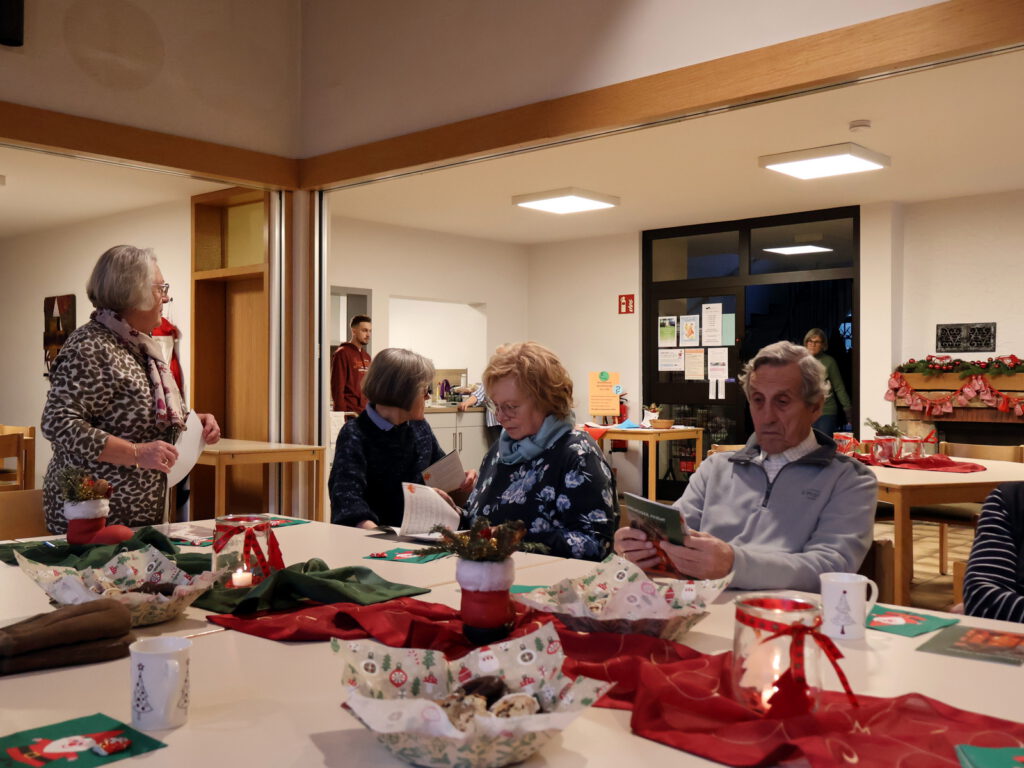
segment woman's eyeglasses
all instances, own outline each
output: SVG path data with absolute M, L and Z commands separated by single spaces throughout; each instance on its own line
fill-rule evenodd
M 162 297 L 166 299 L 169 295 L 170 284 L 166 282 L 162 283 L 154 283 L 152 287 L 158 288 Z
M 521 406 L 508 404 L 507 403 L 497 404 L 489 400 L 486 403 L 487 410 L 500 416 L 505 416 L 513 419 Z

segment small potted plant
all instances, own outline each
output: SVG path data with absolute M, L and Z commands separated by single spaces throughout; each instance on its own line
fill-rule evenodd
M 655 429 L 668 429 L 672 427 L 674 423 L 674 419 L 670 418 L 671 406 L 664 404 L 652 403 L 643 406 L 644 412 L 644 419 L 647 420 L 651 427 Z
M 106 520 L 109 515 L 109 501 L 114 489 L 108 481 L 91 477 L 83 469 L 73 466 L 62 467 L 58 474 L 58 488 L 60 497 L 64 502 L 64 514 L 68 524 L 66 537 L 69 545 L 104 544 L 114 544 L 130 539 L 133 533 L 131 529 L 122 525 L 106 526 Z
M 523 542 L 526 532 L 524 522 L 517 520 L 495 525 L 482 517 L 476 519 L 468 531 L 455 532 L 440 524 L 431 529 L 442 538 L 437 545 L 427 548 L 422 554 L 450 553 L 457 555 L 456 579 L 461 588 L 461 615 L 466 637 L 476 645 L 491 643 L 506 637 L 513 627 L 515 613 L 510 593 L 515 574 L 514 563 L 510 556 L 516 551 L 547 552 L 547 546 L 537 543 Z

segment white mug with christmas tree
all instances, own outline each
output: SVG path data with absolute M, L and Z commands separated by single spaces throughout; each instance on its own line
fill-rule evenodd
M 860 574 L 851 573 L 831 572 L 820 575 L 822 611 L 823 615 L 822 632 L 835 639 L 844 640 L 861 640 L 865 635 L 866 618 L 877 601 L 879 588 L 875 582 Z
M 132 725 L 136 728 L 149 731 L 171 729 L 182 725 L 187 721 L 190 695 L 189 666 L 189 654 L 192 643 L 188 638 L 167 636 L 141 639 L 134 642 L 129 646 L 131 661 L 131 681 Z

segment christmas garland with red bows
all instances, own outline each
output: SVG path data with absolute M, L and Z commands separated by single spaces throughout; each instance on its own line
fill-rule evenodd
M 970 375 L 962 386 L 950 394 L 934 397 L 926 397 L 912 387 L 899 370 L 892 372 L 884 398 L 891 402 L 901 398 L 911 410 L 920 411 L 926 416 L 938 416 L 952 413 L 954 406 L 962 407 L 968 405 L 970 400 L 977 398 L 986 405 L 1006 414 L 1012 410 L 1017 417 L 1024 417 L 1024 397 L 1014 397 L 994 388 L 984 375 L 978 374 Z
M 990 357 L 986 360 L 969 361 L 947 355 L 929 355 L 923 360 L 910 359 L 896 368 L 897 373 L 916 373 L 933 376 L 949 373 L 956 373 L 962 377 L 978 375 L 1012 375 L 1019 372 L 1024 372 L 1024 361 L 1012 354 L 996 357 Z

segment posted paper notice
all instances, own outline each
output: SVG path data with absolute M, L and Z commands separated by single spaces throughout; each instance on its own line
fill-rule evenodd
M 716 303 L 714 304 L 702 304 L 702 345 L 706 347 L 722 346 L 722 303 Z
M 684 350 L 684 379 L 689 380 L 705 380 L 705 350 L 702 348 Z
M 684 315 L 679 317 L 679 345 L 682 347 L 694 347 L 700 345 L 700 315 Z
M 658 332 L 658 347 L 677 347 L 677 316 L 659 316 L 658 321 L 659 325 Z
M 685 371 L 684 354 L 684 350 L 680 348 L 675 348 L 671 349 L 658 349 L 658 371 Z
M 600 415 L 619 416 L 619 395 L 623 389 L 619 386 L 619 373 L 606 371 L 591 371 L 588 376 L 589 384 L 589 401 L 588 405 L 589 413 L 593 415 Z
M 707 350 L 708 379 L 724 379 L 728 378 L 728 348 L 724 347 L 716 347 Z

